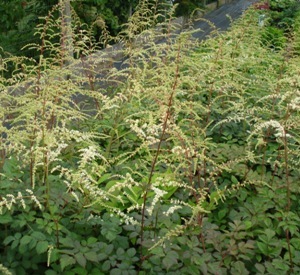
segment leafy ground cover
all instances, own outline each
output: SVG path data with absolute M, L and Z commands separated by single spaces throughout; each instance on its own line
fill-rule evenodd
M 1 130 L 0 241 L 0 269 L 5 274 L 200 274 L 299 274 L 300 267 L 299 204 L 299 110 L 300 106 L 299 51 L 300 13 L 295 9 L 291 26 L 280 33 L 280 41 L 265 38 L 270 35 L 270 26 L 278 28 L 273 19 L 275 10 L 253 8 L 248 11 L 225 33 L 214 32 L 209 39 L 199 42 L 191 38 L 192 30 L 173 37 L 171 31 L 174 26 L 168 22 L 161 23 L 165 33 L 159 34 L 153 29 L 145 30 L 145 36 L 134 42 L 132 36 L 136 31 L 136 22 L 145 22 L 141 29 L 151 26 L 155 18 L 146 7 L 129 21 L 127 29 L 118 39 L 127 45 L 127 60 L 122 70 L 110 69 L 104 74 L 99 73 L 99 68 L 85 62 L 84 57 L 78 60 L 85 69 L 78 72 L 63 66 L 64 53 L 51 40 L 60 22 L 47 16 L 48 29 L 44 25 L 40 28 L 42 43 L 38 49 L 48 57 L 41 56 L 39 62 L 12 57 L 2 59 L 2 70 L 13 65 L 16 69 L 10 78 L 3 74 L 1 80 Z M 79 34 L 74 34 L 75 48 L 83 57 L 94 51 L 88 34 L 80 30 L 80 25 L 74 25 Z M 165 43 L 156 44 L 158 34 L 163 36 Z M 260 24 L 263 14 L 264 24 Z

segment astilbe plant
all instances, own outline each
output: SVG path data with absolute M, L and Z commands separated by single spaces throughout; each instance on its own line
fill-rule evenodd
M 151 9 L 150 1 L 145 1 L 129 22 L 125 31 L 115 38 L 111 38 L 105 29 L 100 45 L 106 45 L 111 39 L 119 43 L 119 47 L 110 47 L 100 52 L 86 29 L 74 15 L 72 37 L 76 59 L 67 55 L 63 37 L 58 31 L 63 24 L 51 11 L 37 31 L 41 38 L 39 61 L 7 58 L 0 65 L 14 64 L 15 70 L 10 77 L 1 77 L 1 202 L 4 232 L 0 237 L 8 257 L 0 256 L 0 262 L 20 274 L 38 270 L 51 274 L 63 273 L 98 274 L 107 273 L 146 274 L 199 274 L 199 270 L 204 274 L 271 272 L 280 265 L 281 270 L 297 271 L 298 256 L 296 252 L 298 236 L 296 222 L 300 219 L 294 211 L 298 206 L 297 200 L 298 152 L 299 58 L 291 52 L 292 46 L 275 52 L 261 44 L 261 28 L 257 23 L 259 14 L 253 10 L 249 11 L 225 33 L 215 32 L 202 43 L 193 38 L 194 30 L 179 33 L 179 26 L 173 23 L 171 13 L 161 22 L 162 15 Z M 117 70 L 109 54 L 123 57 L 122 63 Z M 280 249 L 274 248 L 274 240 L 280 240 Z M 154 29 L 153 24 L 158 17 L 160 22 Z

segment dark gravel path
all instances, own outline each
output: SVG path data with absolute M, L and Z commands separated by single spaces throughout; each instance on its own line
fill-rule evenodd
M 258 0 L 236 0 L 232 2 L 225 4 L 219 8 L 205 15 L 204 19 L 209 21 L 213 23 L 218 30 L 223 31 L 227 30 L 231 23 L 228 15 L 233 21 L 241 16 L 244 11 L 251 5 Z M 194 37 L 200 39 L 204 39 L 212 30 L 209 24 L 204 21 L 200 20 L 194 24 L 194 29 L 200 29 L 203 31 L 195 33 Z
M 221 6 L 221 7 L 215 10 L 210 12 L 195 22 L 192 28 L 195 30 L 200 30 L 193 34 L 193 37 L 197 39 L 202 40 L 207 36 L 214 30 L 216 29 L 219 31 L 226 31 L 230 26 L 231 22 L 239 18 L 246 9 L 253 4 L 259 0 L 235 0 Z M 116 58 L 113 64 L 115 68 L 119 70 L 126 67 L 124 64 L 127 58 Z M 167 40 L 161 39 L 156 42 L 159 43 L 163 43 Z M 180 33 L 179 29 L 175 34 L 175 36 Z M 212 25 L 208 23 L 207 21 L 211 22 Z M 211 28 L 213 24 L 215 28 Z

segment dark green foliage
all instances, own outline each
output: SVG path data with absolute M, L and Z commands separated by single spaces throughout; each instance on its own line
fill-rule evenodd
M 115 35 L 121 30 L 121 26 L 128 21 L 128 19 L 132 14 L 135 10 L 137 6 L 139 1 L 135 0 L 115 1 L 102 0 L 98 1 L 92 0 L 84 0 L 80 1 L 73 1 L 72 5 L 77 13 L 81 20 L 89 25 L 94 24 L 99 17 L 105 21 L 111 34 Z M 100 37 L 102 29 L 101 31 L 102 26 L 100 24 L 95 30 L 96 37 Z
M 294 22 L 296 13 L 300 9 L 300 5 L 299 1 L 295 0 L 285 0 L 279 1 L 275 0 L 271 0 L 270 3 L 271 16 L 272 20 L 272 25 L 287 30 L 291 29 Z
M 276 51 L 283 49 L 286 45 L 287 38 L 286 37 L 284 34 L 284 31 L 275 27 L 270 26 L 266 28 L 262 34 L 262 43 L 267 46 Z
M 204 8 L 204 2 L 206 1 L 188 0 L 175 0 L 174 3 L 178 5 L 176 9 L 176 15 L 179 16 L 189 16 L 195 9 Z
M 22 48 L 28 44 L 38 42 L 39 38 L 36 36 L 34 36 L 35 28 L 41 21 L 38 17 L 46 16 L 51 9 L 52 6 L 58 2 L 56 0 L 40 1 L 29 1 L 14 0 L 10 1 L 2 1 L 0 7 L 0 12 L 1 16 L 0 21 L 0 46 L 6 51 L 14 55 L 20 54 Z M 22 54 L 33 57 L 37 53 L 27 50 L 22 52 Z

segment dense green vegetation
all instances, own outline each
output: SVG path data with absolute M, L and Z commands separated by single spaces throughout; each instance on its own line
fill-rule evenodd
M 300 274 L 299 196 L 300 156 L 300 65 L 300 12 L 295 8 L 288 28 L 282 28 L 286 8 L 275 8 L 276 0 L 269 10 L 254 8 L 249 10 L 225 33 L 214 32 L 211 38 L 201 42 L 192 38 L 192 31 L 173 36 L 177 26 L 170 21 L 163 21 L 160 28 L 150 28 L 157 11 L 144 4 L 131 18 L 123 31 L 113 40 L 122 43 L 127 57 L 121 69 L 117 71 L 111 64 L 106 50 L 89 57 L 98 47 L 94 42 L 93 34 L 84 29 L 80 20 L 74 20 L 74 52 L 80 52 L 82 56 L 66 67 L 64 63 L 65 54 L 57 42 L 64 38 L 58 30 L 62 22 L 54 16 L 45 17 L 46 23 L 38 27 L 41 44 L 35 46 L 41 54 L 38 60 L 13 55 L 1 59 L 0 94 L 1 139 L 0 148 L 0 271 L 6 274 L 184 274 Z M 137 31 L 137 21 L 144 35 L 134 36 Z M 101 46 L 110 36 L 104 33 Z M 14 68 L 12 75 L 6 73 L 7 68 Z M 282 18 L 277 22 L 280 11 Z
M 33 49 L 23 49 L 27 44 L 36 43 L 40 38 L 35 33 L 35 29 L 36 25 L 43 22 L 42 18 L 50 12 L 57 18 L 61 15 L 57 12 L 53 12 L 57 4 L 65 1 L 59 0 L 48 0 L 44 1 L 34 0 L 11 0 L 9 1 L 2 1 L 0 7 L 0 45 L 4 50 L 16 55 L 22 54 L 28 57 L 36 57 L 40 54 Z M 77 0 L 75 1 L 70 1 L 73 13 L 77 15 L 82 24 L 86 24 L 85 29 L 91 30 L 96 41 L 100 38 L 103 30 L 103 26 L 102 22 L 104 21 L 111 35 L 116 35 L 122 30 L 122 26 L 127 23 L 129 18 L 135 10 L 139 9 L 139 0 L 116 0 L 112 1 L 104 0 Z M 178 6 L 176 13 L 178 15 L 187 15 L 191 13 L 194 8 L 202 8 L 205 3 L 214 2 L 211 0 L 204 0 L 200 1 L 190 0 L 179 1 L 161 0 L 147 0 L 149 8 L 153 9 L 156 14 L 161 13 L 165 15 L 172 7 L 174 1 Z
M 0 45 L 7 51 L 14 54 L 19 54 L 25 45 L 39 41 L 38 35 L 35 35 L 35 28 L 37 24 L 43 22 L 42 18 L 51 12 L 53 17 L 59 18 L 59 13 L 51 11 L 58 3 L 62 3 L 64 1 L 54 0 L 41 1 L 33 0 L 12 0 L 10 1 L 4 1 L 0 6 L 0 11 L 1 15 L 0 22 Z M 121 29 L 122 24 L 126 23 L 134 9 L 136 9 L 138 4 L 138 0 L 106 1 L 108 0 L 79 0 L 77 1 L 70 1 L 73 10 L 77 15 L 82 23 L 86 24 L 86 28 L 91 28 L 96 39 L 98 39 L 104 25 L 100 22 L 105 20 L 108 30 L 115 36 Z M 27 51 L 22 50 L 22 54 L 32 57 L 37 54 L 35 50 Z M 158 2 L 165 2 L 164 0 Z

